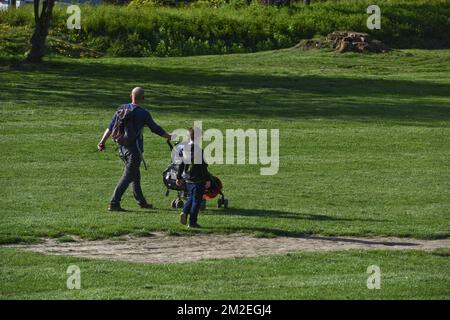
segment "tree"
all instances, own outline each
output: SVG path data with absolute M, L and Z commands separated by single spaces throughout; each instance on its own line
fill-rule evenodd
M 40 5 L 40 0 L 34 0 L 34 10 L 35 26 L 33 34 L 30 40 L 31 45 L 31 49 L 27 56 L 27 62 L 37 63 L 42 62 L 42 59 L 45 53 L 45 44 L 51 19 L 55 0 L 42 0 L 42 7 L 39 13 Z
M 10 0 L 9 5 L 9 6 L 11 9 L 15 9 L 16 7 L 16 2 L 17 4 L 16 0 Z
M 311 0 L 304 0 L 304 5 L 309 5 L 311 2 Z

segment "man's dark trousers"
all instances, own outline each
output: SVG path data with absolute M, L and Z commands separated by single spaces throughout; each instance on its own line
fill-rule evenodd
M 189 216 L 189 225 L 193 225 L 197 223 L 198 212 L 199 213 L 202 201 L 205 188 L 204 183 L 187 183 L 186 185 L 189 193 L 189 197 L 183 208 L 183 213 L 188 214 Z
M 120 205 L 121 200 L 122 196 L 131 182 L 132 185 L 134 197 L 139 204 L 145 204 L 146 202 L 142 192 L 140 181 L 140 166 L 142 158 L 140 153 L 136 147 L 130 148 L 120 147 L 120 151 L 121 157 L 124 162 L 125 166 L 122 176 L 119 181 L 116 187 L 112 196 L 111 203 L 113 205 Z

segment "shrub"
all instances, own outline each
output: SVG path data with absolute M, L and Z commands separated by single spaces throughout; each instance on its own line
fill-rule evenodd
M 130 2 L 129 6 L 138 8 L 141 7 L 147 7 L 170 6 L 174 6 L 179 2 L 176 0 L 134 0 Z
M 198 5 L 161 6 L 154 3 L 174 3 L 175 0 L 135 0 L 128 6 L 101 5 L 94 7 L 87 5 L 82 6 L 82 31 L 74 32 L 65 27 L 67 16 L 64 7 L 55 9 L 54 18 L 52 22 L 52 35 L 74 43 L 80 43 L 92 49 L 114 56 L 170 56 L 250 52 L 290 47 L 296 44 L 299 40 L 316 36 L 325 36 L 329 33 L 338 30 L 348 30 L 368 32 L 393 47 L 416 47 L 423 48 L 450 47 L 450 3 L 446 0 L 379 0 L 378 4 L 382 9 L 382 30 L 367 30 L 366 23 L 367 15 L 366 8 L 373 1 L 367 0 L 315 1 L 309 6 L 299 5 L 288 7 L 283 7 L 259 5 L 259 0 L 253 1 L 250 5 L 246 5 L 246 0 L 234 0 L 219 7 L 212 5 Z M 12 26 L 33 26 L 32 7 L 0 12 L 0 23 Z M 223 0 L 209 0 L 209 3 L 218 5 Z

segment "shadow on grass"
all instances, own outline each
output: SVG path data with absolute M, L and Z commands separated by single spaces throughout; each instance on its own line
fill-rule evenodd
M 233 215 L 253 217 L 270 217 L 274 218 L 300 220 L 323 221 L 345 221 L 352 222 L 356 221 L 363 222 L 386 222 L 389 220 L 384 220 L 365 218 L 342 218 L 321 214 L 296 213 L 273 210 L 246 209 L 239 209 L 229 208 L 227 209 L 214 211 L 214 215 Z
M 303 232 L 297 231 L 290 231 L 278 229 L 268 228 L 261 228 L 244 227 L 240 228 L 233 231 L 247 232 L 256 233 L 261 237 L 269 236 L 286 237 L 305 238 L 303 239 L 337 242 L 354 243 L 368 245 L 400 246 L 418 246 L 419 243 L 407 242 L 384 241 L 380 240 L 367 238 L 368 239 L 357 238 L 330 236 L 326 236 L 314 235 Z
M 0 77 L 5 79 L 0 102 L 9 101 L 74 107 L 105 108 L 113 110 L 120 104 L 126 102 L 131 88 L 137 85 L 144 86 L 147 90 L 147 108 L 162 113 L 187 113 L 194 116 L 279 118 L 307 118 L 314 117 L 352 119 L 369 119 L 446 120 L 450 119 L 449 106 L 428 101 L 430 97 L 449 97 L 450 85 L 419 81 L 340 78 L 336 77 L 262 75 L 204 71 L 179 67 L 173 68 L 139 65 L 118 65 L 101 62 L 80 62 L 74 61 L 54 61 L 38 66 L 15 64 L 3 69 Z

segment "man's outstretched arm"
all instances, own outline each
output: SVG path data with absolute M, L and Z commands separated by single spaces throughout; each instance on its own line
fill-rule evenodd
M 171 140 L 172 140 L 176 138 L 176 136 L 168 134 L 169 133 L 164 133 L 164 134 L 160 136 L 166 139 Z
M 97 146 L 97 147 L 99 151 L 103 151 L 105 148 L 105 143 L 107 139 L 108 139 L 111 134 L 111 132 L 109 128 L 107 128 L 104 132 L 100 141 Z
M 147 113 L 146 123 L 152 132 L 166 139 L 175 139 L 176 137 L 177 136 L 174 137 L 173 135 L 169 134 L 157 124 L 155 122 L 149 113 Z

